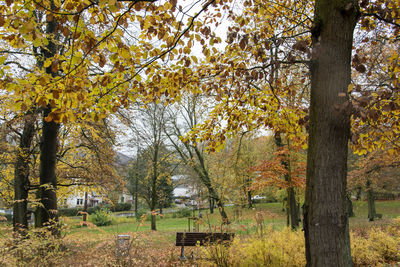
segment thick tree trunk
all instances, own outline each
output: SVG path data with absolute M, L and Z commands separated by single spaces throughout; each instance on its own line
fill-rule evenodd
M 135 201 L 135 207 L 134 205 L 135 216 L 137 216 L 138 208 L 138 181 L 139 183 L 138 173 L 136 174 L 135 187 L 135 197 L 134 195 Z
M 156 215 L 152 213 L 151 218 L 151 230 L 152 230 L 156 231 Z
M 357 201 L 360 200 L 362 191 L 361 185 L 360 187 L 357 187 L 356 199 Z
M 355 216 L 353 208 L 353 204 L 349 196 L 348 195 L 346 196 L 347 206 L 348 215 L 349 217 L 353 217 Z
M 30 184 L 29 177 L 29 164 L 30 150 L 32 142 L 35 132 L 35 127 L 34 125 L 35 119 L 33 114 L 26 114 L 24 121 L 24 127 L 20 141 L 19 150 L 17 156 L 16 163 L 14 169 L 14 194 L 13 217 L 13 228 L 15 232 L 19 232 L 24 235 L 24 230 L 28 228 L 28 222 L 27 217 L 28 213 L 27 206 L 27 201 Z
M 374 194 L 371 185 L 370 181 L 368 180 L 366 184 L 367 193 L 368 211 L 368 217 L 369 221 L 374 221 L 375 217 L 376 217 L 375 200 Z
M 287 170 L 287 174 L 285 175 L 285 179 L 289 184 L 289 186 L 286 191 L 287 191 L 286 214 L 287 212 L 287 226 L 289 226 L 293 229 L 294 229 L 298 228 L 299 224 L 299 218 L 298 214 L 296 198 L 294 189 L 290 186 L 291 180 L 291 172 L 289 164 L 289 162 L 285 159 L 281 161 L 281 163 L 285 168 Z M 275 139 L 275 143 L 277 147 L 278 150 L 282 150 L 283 146 L 284 146 L 282 140 L 280 132 L 276 132 L 274 137 Z
M 212 197 L 210 195 L 209 200 L 209 205 L 210 213 L 213 214 L 214 212 L 214 202 Z
M 306 252 L 307 266 L 336 266 L 341 267 L 352 266 L 350 250 L 348 217 L 346 205 L 346 186 L 348 141 L 350 129 L 350 111 L 347 93 L 347 89 L 350 82 L 353 33 L 359 14 L 358 2 L 354 0 L 316 0 L 314 24 L 312 29 L 313 47 L 313 56 L 311 64 L 311 94 L 309 140 L 307 163 L 306 197 L 304 207 L 304 228 L 306 244 Z
M 250 190 L 247 190 L 247 197 L 248 207 L 250 210 L 253 206 L 252 198 L 252 194 Z
M 58 145 L 58 134 L 60 125 L 54 121 L 48 122 L 44 119 L 51 111 L 51 107 L 46 107 L 43 113 L 43 117 L 42 138 L 40 146 L 41 151 L 40 156 L 40 184 L 39 195 L 41 206 L 38 207 L 38 218 L 39 226 L 42 227 L 47 225 L 56 223 L 58 219 L 57 212 L 57 201 L 56 192 L 57 180 L 55 171 L 56 169 L 56 157 Z M 54 229 L 53 229 L 54 233 L 58 232 Z
M 84 211 L 83 216 L 83 221 L 86 222 L 87 220 L 87 209 L 88 203 L 87 205 L 88 199 L 88 195 L 87 191 L 85 191 L 84 198 L 84 202 L 83 213 Z
M 287 189 L 288 197 L 288 203 L 290 219 L 290 227 L 293 229 L 297 229 L 299 226 L 299 220 L 298 205 L 295 196 L 295 192 L 293 188 L 291 187 Z
M 45 118 L 51 113 L 52 109 L 49 104 L 47 107 L 43 109 L 43 119 L 42 134 L 40 142 L 40 187 L 38 191 L 41 205 L 36 212 L 37 216 L 36 224 L 40 227 L 47 226 L 51 226 L 50 229 L 54 235 L 59 234 L 56 224 L 58 220 L 57 208 L 56 185 L 57 187 L 56 168 L 56 160 L 58 145 L 58 135 L 60 124 L 53 121 L 47 122 Z M 46 29 L 45 31 L 50 41 L 46 48 L 42 49 L 43 59 L 40 60 L 52 58 L 57 54 L 57 46 L 53 40 L 57 29 L 57 23 L 55 19 L 50 20 L 47 20 Z M 58 74 L 54 72 L 51 66 L 45 68 L 47 74 L 50 74 L 53 78 Z M 52 12 L 56 8 L 53 0 L 52 0 L 50 5 Z M 43 61 L 39 61 L 39 66 L 43 65 Z
M 222 200 L 220 199 L 218 195 L 215 191 L 213 187 L 212 188 L 211 183 L 205 183 L 205 184 L 209 191 L 209 193 L 211 196 L 213 200 L 214 203 L 214 200 L 217 206 L 222 220 L 224 224 L 229 224 L 229 220 L 227 215 L 224 209 L 224 205 Z

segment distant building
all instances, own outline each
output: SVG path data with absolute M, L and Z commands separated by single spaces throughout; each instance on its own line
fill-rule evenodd
M 64 208 L 68 208 L 83 207 L 85 199 L 85 192 L 80 192 L 69 195 L 67 198 L 62 198 L 58 199 L 60 207 Z M 107 195 L 100 195 L 93 192 L 88 192 L 88 197 L 87 201 L 88 207 L 92 207 L 107 203 L 108 203 L 108 199 Z M 124 172 L 129 164 L 132 160 L 132 158 L 121 153 L 117 152 L 115 158 L 117 168 L 120 172 Z M 133 203 L 133 196 L 127 191 L 129 190 L 124 189 L 123 192 L 118 193 L 118 203 Z M 109 193 L 115 193 L 114 191 Z

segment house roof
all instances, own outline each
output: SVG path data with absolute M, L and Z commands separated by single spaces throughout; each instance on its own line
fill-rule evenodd
M 177 187 L 179 188 L 175 188 L 173 192 L 174 197 L 191 197 L 192 194 L 189 192 L 192 191 L 188 188 L 184 187 Z

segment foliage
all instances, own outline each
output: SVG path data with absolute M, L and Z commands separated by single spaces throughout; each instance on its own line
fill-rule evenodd
M 139 219 L 143 217 L 143 215 L 147 214 L 146 213 L 146 211 L 142 210 L 138 210 L 135 215 L 136 218 Z
M 96 225 L 97 226 L 106 226 L 111 225 L 112 221 L 112 217 L 108 210 L 106 209 L 100 209 L 93 214 L 89 216 L 89 221 Z
M 352 190 L 359 188 L 365 189 L 367 181 L 370 181 L 376 191 L 379 191 L 383 193 L 388 193 L 399 192 L 400 188 L 400 181 L 398 178 L 398 171 L 400 166 L 400 162 L 397 156 L 389 153 L 389 149 L 377 149 L 371 152 L 370 152 L 363 156 L 357 158 L 353 164 L 353 168 L 348 175 L 349 189 Z
M 61 208 L 63 209 L 59 209 L 58 212 L 59 216 L 78 216 L 80 211 L 84 210 L 81 208 Z
M 284 188 L 293 187 L 304 189 L 305 187 L 305 160 L 303 155 L 294 148 L 291 148 L 294 150 L 283 149 L 278 151 L 274 153 L 274 157 L 270 160 L 265 160 L 260 164 L 252 168 L 252 172 L 256 172 L 259 174 L 256 180 L 253 185 L 254 188 L 261 187 L 272 186 L 276 186 L 280 188 Z M 291 181 L 289 182 L 282 178 L 286 175 L 290 175 Z M 288 162 L 288 167 L 283 166 L 282 163 L 284 161 Z
M 70 253 L 63 244 L 64 240 L 58 237 L 52 236 L 49 231 L 45 231 L 44 229 L 37 229 L 28 231 L 26 238 L 21 238 L 13 239 L 12 235 L 9 238 L 0 240 L 0 265 L 5 266 L 58 266 L 63 259 L 69 257 Z
M 127 211 L 131 210 L 132 206 L 132 204 L 128 203 L 118 203 L 114 205 L 111 205 L 110 209 L 114 212 Z
M 113 212 L 128 211 L 131 209 L 132 205 L 129 203 L 118 203 L 115 205 L 110 205 L 108 204 L 104 205 L 100 205 L 92 207 L 88 207 L 87 209 L 87 213 L 90 214 L 96 213 L 98 211 L 102 209 L 109 210 Z M 61 216 L 78 216 L 79 212 L 83 211 L 83 207 L 76 207 L 74 208 L 62 208 L 58 210 L 58 214 Z
M 304 234 L 300 231 L 293 231 L 288 228 L 286 228 L 281 231 L 275 231 L 268 229 L 265 237 L 252 237 L 236 238 L 230 248 L 222 246 L 205 248 L 206 255 L 212 259 L 217 266 L 305 266 L 304 245 Z M 395 219 L 393 225 L 383 229 L 373 228 L 361 233 L 356 231 L 352 231 L 351 238 L 352 259 L 355 266 L 383 266 L 391 263 L 400 262 L 400 235 L 398 222 L 400 219 Z M 223 264 L 218 265 L 217 262 L 221 262 L 222 260 Z
M 293 231 L 286 227 L 283 231 L 275 231 L 268 229 L 265 237 L 261 237 L 235 238 L 232 245 L 229 250 L 229 265 L 225 266 L 303 266 L 305 265 L 304 234 L 300 231 Z M 212 252 L 209 248 L 205 248 L 208 253 Z M 215 254 L 213 258 L 217 257 Z
M 181 218 L 190 217 L 192 214 L 192 210 L 188 208 L 182 208 L 184 209 L 180 209 L 172 214 L 172 217 L 175 218 Z
M 4 214 L 0 213 L 0 222 L 5 222 L 3 221 L 12 222 L 12 215 L 10 214 Z
M 398 262 L 400 261 L 400 237 L 399 226 L 393 225 L 395 226 L 390 226 L 386 229 L 370 229 L 361 234 L 354 231 L 351 237 L 352 256 L 355 266 L 384 266 L 385 263 Z

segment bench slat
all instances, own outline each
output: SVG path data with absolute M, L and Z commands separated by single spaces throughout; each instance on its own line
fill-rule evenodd
M 176 246 L 196 246 L 197 244 L 202 245 L 209 243 L 213 243 L 221 241 L 229 241 L 233 239 L 234 235 L 234 233 L 216 233 L 196 232 L 177 232 L 176 239 Z

